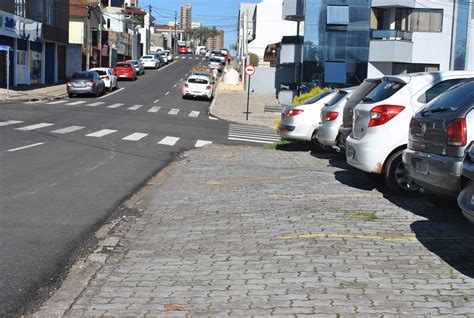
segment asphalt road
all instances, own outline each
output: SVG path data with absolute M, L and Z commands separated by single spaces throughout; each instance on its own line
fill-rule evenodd
M 181 83 L 190 73 L 191 68 L 200 61 L 201 57 L 189 56 L 158 70 L 149 70 L 135 82 L 119 81 L 119 89 L 100 98 L 84 97 L 48 102 L 0 105 L 0 273 L 0 316 L 14 315 L 33 299 L 40 288 L 57 279 L 74 253 L 118 206 L 126 198 L 134 192 L 150 177 L 175 158 L 177 153 L 210 143 L 227 144 L 242 144 L 242 142 L 228 140 L 229 123 L 211 118 L 207 114 L 210 101 L 182 100 L 181 95 Z

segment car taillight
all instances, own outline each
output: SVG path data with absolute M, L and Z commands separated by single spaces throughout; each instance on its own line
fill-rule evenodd
M 210 90 L 211 88 L 211 86 L 209 84 L 206 88 L 206 90 Z
M 186 83 L 184 86 L 187 88 L 190 86 Z
M 286 117 L 292 117 L 300 114 L 304 112 L 304 110 L 302 109 L 292 109 L 287 112 Z
M 370 119 L 368 127 L 372 127 L 382 125 L 386 123 L 406 108 L 404 106 L 394 105 L 380 105 L 371 109 L 370 114 Z
M 104 76 L 103 79 L 109 80 L 111 78 L 108 76 Z
M 466 145 L 467 141 L 466 123 L 465 118 L 460 118 L 458 119 L 452 120 L 448 126 L 447 133 L 447 145 L 461 147 Z
M 86 85 L 93 87 L 97 86 L 96 85 L 96 82 L 90 82 Z
M 339 114 L 338 112 L 327 112 L 325 115 L 325 120 L 328 121 L 332 121 L 336 119 L 337 119 L 337 118 Z
M 69 81 L 68 80 L 67 85 L 68 87 L 72 87 L 72 83 Z

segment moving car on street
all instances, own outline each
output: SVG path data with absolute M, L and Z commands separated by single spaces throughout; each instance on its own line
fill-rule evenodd
M 114 70 L 115 74 L 117 75 L 118 79 L 127 79 L 135 81 L 137 78 L 137 73 L 133 65 L 129 62 L 118 62 L 115 67 Z
M 157 69 L 161 66 L 161 63 L 158 58 L 154 55 L 145 55 L 140 58 L 141 63 L 144 65 L 144 68 L 151 68 L 156 70 Z
M 188 54 L 190 53 L 188 49 L 188 47 L 184 46 L 179 46 L 178 49 L 178 54 Z
M 114 69 L 108 68 L 93 68 L 88 71 L 93 71 L 98 73 L 102 80 L 104 81 L 106 89 L 109 91 L 111 91 L 117 88 L 118 88 L 118 80 L 116 75 L 113 70 Z
M 403 152 L 403 161 L 411 179 L 417 184 L 439 195 L 446 196 L 456 196 L 460 193 L 461 181 L 461 174 L 463 159 L 470 141 L 474 140 L 474 92 L 474 80 L 456 86 L 451 89 L 431 102 L 413 117 L 410 124 L 408 148 Z
M 86 72 L 78 72 L 74 73 L 70 80 L 67 81 L 67 92 L 70 97 L 81 94 L 90 94 L 94 95 L 98 97 L 105 94 L 105 84 L 98 73 L 94 71 L 88 71 Z
M 337 94 L 336 90 L 323 92 L 308 100 L 302 105 L 288 107 L 283 110 L 282 115 L 282 120 L 279 128 L 281 138 L 289 140 L 293 140 L 310 141 L 313 149 L 318 150 L 320 145 L 316 138 L 320 123 L 321 114 L 321 110 L 326 103 Z
M 211 70 L 215 69 L 216 70 L 220 73 L 223 69 L 223 64 L 222 66 L 221 60 L 215 57 L 210 57 L 209 59 L 208 66 Z
M 130 62 L 133 66 L 135 69 L 137 74 L 140 75 L 141 75 L 145 74 L 145 68 L 141 61 L 137 60 L 130 60 L 127 62 Z
M 410 179 L 402 161 L 402 155 L 407 146 L 410 121 L 414 114 L 429 102 L 463 79 L 474 76 L 474 72 L 460 71 L 446 71 L 444 72 L 416 73 L 384 77 L 380 83 L 370 92 L 354 110 L 352 134 L 346 139 L 346 157 L 348 164 L 365 172 L 382 175 L 387 186 L 391 192 L 399 194 L 413 194 L 419 192 L 421 188 Z
M 199 75 L 193 74 L 187 79 L 183 87 L 182 95 L 183 99 L 190 97 L 200 97 L 205 98 L 211 101 L 214 95 L 214 84 L 208 76 L 203 75 Z

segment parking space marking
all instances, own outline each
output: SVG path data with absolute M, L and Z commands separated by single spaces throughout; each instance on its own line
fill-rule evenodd
M 55 101 L 47 103 L 49 105 L 53 105 L 58 104 L 65 103 L 68 101 L 66 100 L 58 100 L 60 101 Z
M 14 152 L 30 148 L 42 145 L 45 143 L 36 143 L 34 144 L 33 144 L 17 148 L 7 150 L 7 152 Z
M 126 109 L 131 110 L 137 110 L 143 107 L 143 105 L 136 105 L 132 106 Z
M 118 131 L 116 130 L 104 129 L 96 132 L 91 133 L 86 135 L 88 137 L 93 137 L 98 138 L 114 133 Z
M 67 105 L 72 105 L 70 106 L 78 105 L 86 103 L 86 101 L 78 101 L 69 103 L 65 104 Z
M 97 102 L 89 104 L 88 104 L 85 106 L 94 107 L 101 105 L 106 103 L 104 102 Z
M 161 108 L 162 107 L 154 106 L 152 107 L 147 111 L 153 113 L 157 113 Z
M 121 88 L 119 89 L 114 92 L 112 92 L 102 96 L 103 97 L 99 97 L 99 99 L 102 99 L 108 97 L 121 91 L 125 89 L 126 88 Z
M 178 142 L 180 138 L 178 137 L 166 136 L 168 137 L 163 138 L 158 144 L 164 145 L 173 146 Z
M 107 108 L 115 109 L 120 107 L 124 105 L 123 103 L 117 103 L 107 106 Z
M 17 128 L 15 130 L 25 131 L 29 131 L 38 129 L 46 127 L 52 126 L 55 124 L 49 123 L 41 123 L 39 124 L 31 125 L 23 127 Z
M 180 109 L 172 108 L 174 109 L 172 109 L 167 113 L 170 115 L 177 115 L 180 111 Z
M 191 111 L 189 115 L 187 116 L 189 117 L 193 117 L 195 118 L 199 116 L 200 112 L 198 111 Z
M 122 140 L 131 141 L 139 141 L 149 135 L 145 133 L 134 133 L 130 135 L 123 138 L 122 139 Z
M 12 125 L 19 124 L 23 123 L 23 121 L 9 120 L 10 121 L 0 122 L 0 127 L 2 127 Z
M 207 145 L 212 144 L 212 141 L 198 140 L 197 141 L 195 145 L 196 149 L 197 148 L 203 147 Z
M 71 126 L 69 127 L 68 127 L 52 131 L 51 132 L 51 133 L 64 134 L 65 134 L 77 131 L 86 128 L 82 126 Z

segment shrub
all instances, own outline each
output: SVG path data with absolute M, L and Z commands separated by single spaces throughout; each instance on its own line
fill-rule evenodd
M 301 105 L 305 103 L 308 100 L 317 95 L 318 95 L 323 92 L 330 90 L 330 88 L 326 88 L 316 87 L 307 93 L 303 94 L 300 96 L 295 96 L 293 100 L 293 104 L 296 105 Z
M 250 59 L 250 64 L 255 65 L 253 66 L 258 67 L 259 63 L 259 59 L 258 55 L 253 53 L 249 53 Z

